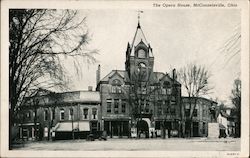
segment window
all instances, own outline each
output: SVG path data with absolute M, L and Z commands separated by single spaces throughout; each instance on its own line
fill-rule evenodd
M 194 109 L 193 114 L 194 117 L 197 117 L 197 109 Z
M 146 58 L 146 54 L 144 50 L 142 49 L 141 48 L 138 52 L 138 57 L 141 58 Z
M 60 120 L 64 120 L 64 116 L 65 118 L 64 113 L 64 109 L 61 109 L 60 112 Z
M 73 108 L 70 108 L 69 111 L 69 120 L 72 120 L 73 118 Z
M 188 117 L 190 116 L 190 109 L 185 109 L 185 116 Z
M 30 111 L 29 110 L 26 114 L 26 117 L 28 118 L 32 117 L 30 115 Z
M 122 113 L 125 113 L 126 111 L 126 102 L 124 100 L 122 103 Z
M 114 101 L 114 113 L 117 114 L 118 114 L 119 110 L 119 101 L 120 100 L 116 99 Z
M 146 87 L 143 86 L 141 89 L 142 89 L 142 94 L 146 94 L 147 90 Z
M 148 113 L 149 113 L 149 100 L 146 100 L 145 112 Z
M 206 113 L 205 109 L 204 108 L 203 106 L 202 113 L 202 117 L 205 117 Z
M 83 118 L 86 119 L 88 118 L 88 108 L 84 108 L 83 111 Z
M 111 99 L 107 99 L 107 113 L 111 113 L 111 101 L 112 103 Z
M 162 88 L 162 94 L 165 95 L 166 95 L 166 89 L 164 88 Z
M 171 88 L 167 88 L 167 94 L 170 95 L 171 95 L 172 91 Z
M 45 110 L 44 113 L 44 120 L 47 121 L 48 119 L 48 110 Z
M 114 93 L 122 93 L 122 91 L 121 86 L 115 85 L 114 87 L 114 84 L 111 88 L 111 92 Z
M 170 111 L 171 115 L 175 115 L 176 113 L 176 111 L 174 107 L 171 107 Z
M 207 123 L 203 122 L 202 131 L 203 134 L 205 134 L 206 126 L 205 128 L 206 124 Z
M 116 79 L 112 81 L 112 85 L 111 90 L 112 93 L 122 93 L 121 85 L 122 85 L 121 81 L 117 79 Z
M 53 107 L 52 112 L 52 120 L 56 119 L 55 118 L 55 109 Z
M 116 93 L 116 86 L 112 86 L 111 89 L 111 93 Z
M 98 109 L 94 108 L 93 107 L 92 112 L 93 119 L 96 119 L 97 117 L 97 110 Z
M 161 106 L 162 101 L 158 101 L 158 115 L 162 115 L 162 104 Z
M 121 86 L 117 86 L 116 88 L 118 89 L 116 89 L 117 93 L 122 93 L 122 91 Z

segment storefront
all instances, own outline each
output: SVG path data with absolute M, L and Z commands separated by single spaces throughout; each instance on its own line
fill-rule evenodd
M 86 139 L 91 132 L 90 128 L 91 129 L 90 125 L 91 125 L 89 121 L 76 121 L 72 122 L 68 121 L 70 122 L 60 122 L 55 126 L 53 130 L 54 130 L 55 134 L 53 139 L 57 140 L 66 139 Z M 52 135 L 53 137 L 53 134 Z
M 121 137 L 129 137 L 130 134 L 129 129 L 129 120 L 105 120 L 104 123 L 104 129 L 107 133 L 107 134 L 110 138 Z

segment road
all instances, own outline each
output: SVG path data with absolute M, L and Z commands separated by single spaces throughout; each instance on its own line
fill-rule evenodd
M 16 150 L 53 150 L 51 151 L 58 150 L 70 150 L 83 151 L 103 151 L 114 150 L 137 151 L 146 151 L 150 150 L 169 151 L 210 151 L 240 151 L 240 139 L 230 138 L 217 139 L 199 138 L 194 138 L 186 139 L 180 138 L 162 139 L 158 139 L 109 139 L 106 141 L 101 141 L 97 140 L 93 141 L 79 140 L 68 140 L 52 141 L 48 141 L 28 142 L 24 144 L 24 146 L 13 149 Z

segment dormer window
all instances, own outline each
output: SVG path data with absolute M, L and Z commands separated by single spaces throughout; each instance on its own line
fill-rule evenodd
M 142 49 L 141 48 L 138 52 L 138 58 L 146 58 L 146 52 Z

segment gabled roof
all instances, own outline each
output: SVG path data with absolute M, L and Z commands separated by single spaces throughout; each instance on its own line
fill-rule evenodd
M 149 43 L 148 43 L 144 34 L 141 28 L 140 24 L 139 22 L 133 39 L 131 46 L 131 52 L 130 56 L 134 56 L 135 55 L 134 53 L 135 47 L 139 44 L 145 44 L 149 49 L 149 57 L 153 57 L 152 48 L 151 48 Z
M 155 77 L 159 80 L 159 79 L 163 78 L 165 74 L 162 72 L 154 72 Z
M 127 81 L 128 83 L 129 79 L 127 71 L 123 70 L 112 70 L 110 73 L 100 80 L 103 81 L 109 81 L 109 78 L 115 75 L 116 74 L 123 78 L 126 83 Z

